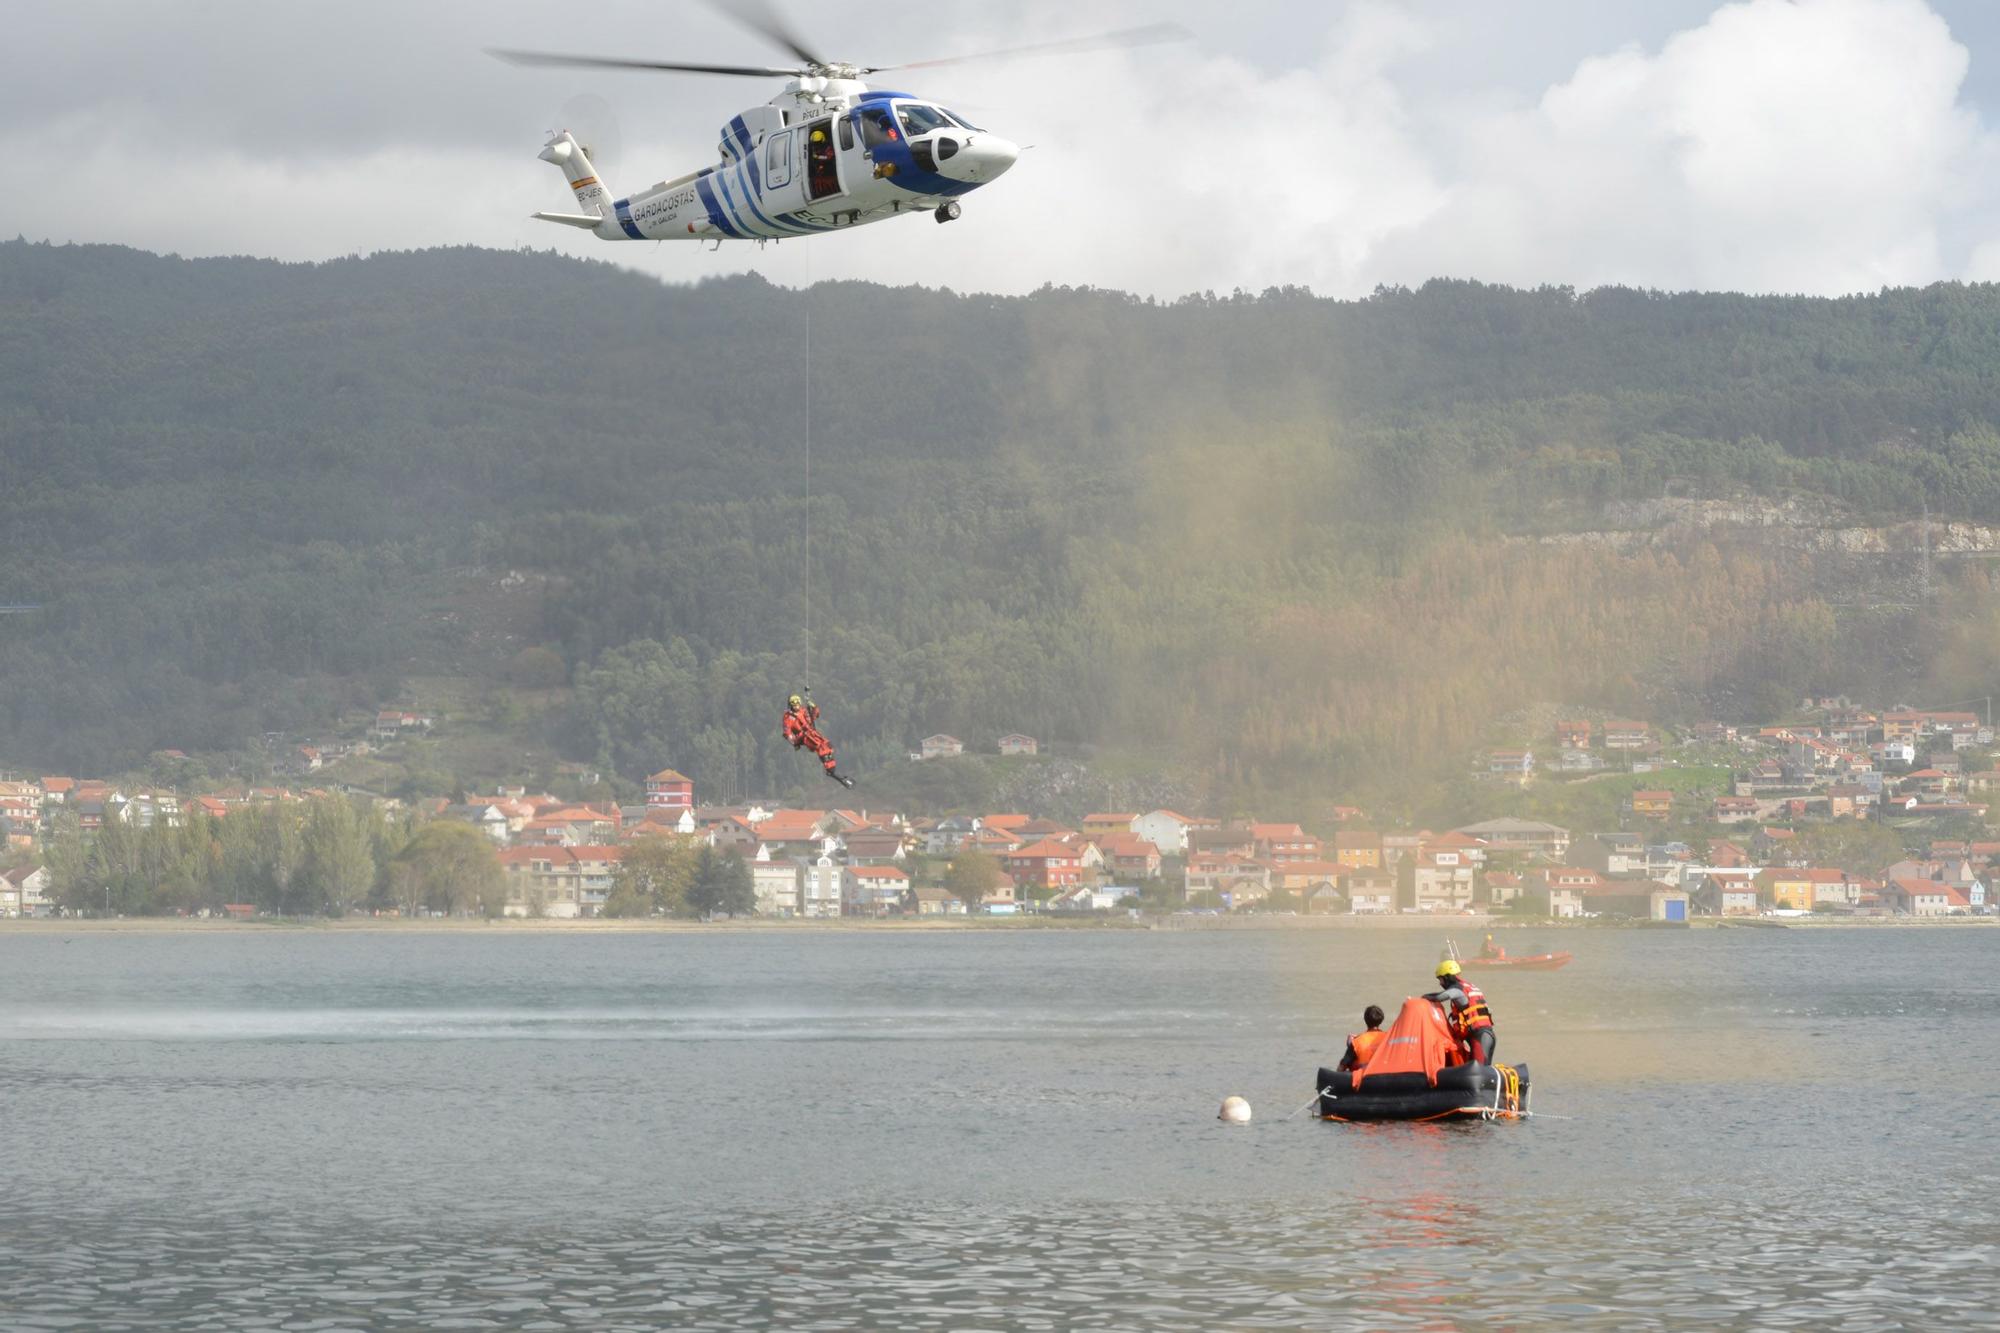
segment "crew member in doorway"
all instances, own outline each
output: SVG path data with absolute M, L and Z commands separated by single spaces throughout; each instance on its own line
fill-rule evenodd
M 1439 963 L 1437 970 L 1438 992 L 1429 997 L 1442 1004 L 1452 1033 L 1466 1062 L 1490 1065 L 1497 1042 L 1495 1027 L 1483 991 L 1462 974 L 1461 966 L 1455 959 L 1447 958 Z
M 784 735 L 795 749 L 807 749 L 819 758 L 827 775 L 848 788 L 854 785 L 852 779 L 837 773 L 833 746 L 817 728 L 820 712 L 817 704 L 795 693 L 790 696 L 782 722 Z
M 1384 1011 L 1378 1006 L 1369 1004 L 1364 1011 L 1364 1031 L 1349 1036 L 1347 1049 L 1337 1067 L 1341 1071 L 1358 1071 L 1368 1063 L 1386 1036 L 1381 1026 L 1384 1019 Z
M 838 187 L 833 144 L 825 127 L 815 127 L 809 135 L 808 160 L 811 197 L 818 199 L 837 192 Z

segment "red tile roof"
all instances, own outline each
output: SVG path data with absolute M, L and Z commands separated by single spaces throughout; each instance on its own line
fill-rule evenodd
M 1106 855 L 1126 857 L 1156 856 L 1160 853 L 1156 845 L 1139 835 L 1127 832 L 1114 832 L 1098 836 L 1097 841 L 1100 850 Z
M 1051 839 L 1043 839 L 1022 848 L 1009 852 L 1008 856 L 1012 859 L 1074 859 L 1078 854 L 1075 850 Z

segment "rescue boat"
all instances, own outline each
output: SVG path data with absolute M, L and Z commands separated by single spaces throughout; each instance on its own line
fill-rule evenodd
M 1504 955 L 1494 957 L 1472 955 L 1461 959 L 1461 966 L 1468 968 L 1476 967 L 1485 968 L 1511 967 L 1526 970 L 1555 970 L 1564 966 L 1573 960 L 1573 954 L 1565 951 L 1513 957 Z
M 1318 1113 L 1322 1119 L 1346 1122 L 1389 1121 L 1434 1121 L 1463 1118 L 1512 1119 L 1528 1114 L 1529 1072 L 1527 1065 L 1450 1063 L 1457 1049 L 1437 1002 L 1413 996 L 1407 1000 L 1368 1064 L 1356 1072 L 1319 1068 L 1317 1077 Z

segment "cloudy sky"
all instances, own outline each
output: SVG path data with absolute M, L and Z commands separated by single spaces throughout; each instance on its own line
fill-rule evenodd
M 784 61 L 734 24 L 691 2 L 600 0 L 588 7 L 521 1 L 14 0 L 0 57 L 0 143 L 16 183 L 0 192 L 0 235 L 119 243 L 192 255 L 253 254 L 294 260 L 447 244 L 548 248 L 612 259 L 674 282 L 754 268 L 781 282 L 844 277 L 1015 293 L 1054 281 L 1161 294 L 1298 284 L 1339 296 L 1445 274 L 1502 282 L 1836 293 L 1948 278 L 2000 279 L 2000 6 L 1969 0 L 1385 0 L 968 3 L 787 5 L 790 18 L 834 57 L 882 65 L 1172 18 L 1193 35 L 1180 45 L 941 69 L 892 79 L 1032 148 L 1008 177 L 968 197 L 964 219 L 942 228 L 921 217 L 779 246 L 609 243 L 526 217 L 570 204 L 558 172 L 534 159 L 547 129 L 562 123 L 615 145 L 597 165 L 620 193 L 713 161 L 718 125 L 777 86 L 725 78 L 520 69 L 482 54 L 492 45 L 751 64 Z

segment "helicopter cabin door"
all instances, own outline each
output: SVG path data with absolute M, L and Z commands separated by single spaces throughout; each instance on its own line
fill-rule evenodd
M 840 193 L 839 171 L 835 145 L 835 127 L 833 118 L 822 118 L 810 123 L 804 131 L 806 199 L 810 202 L 828 198 Z
M 837 145 L 841 171 L 845 179 L 860 183 L 869 180 L 872 165 L 867 147 L 860 141 L 861 137 L 857 129 L 860 119 L 860 113 L 850 111 L 837 119 Z

